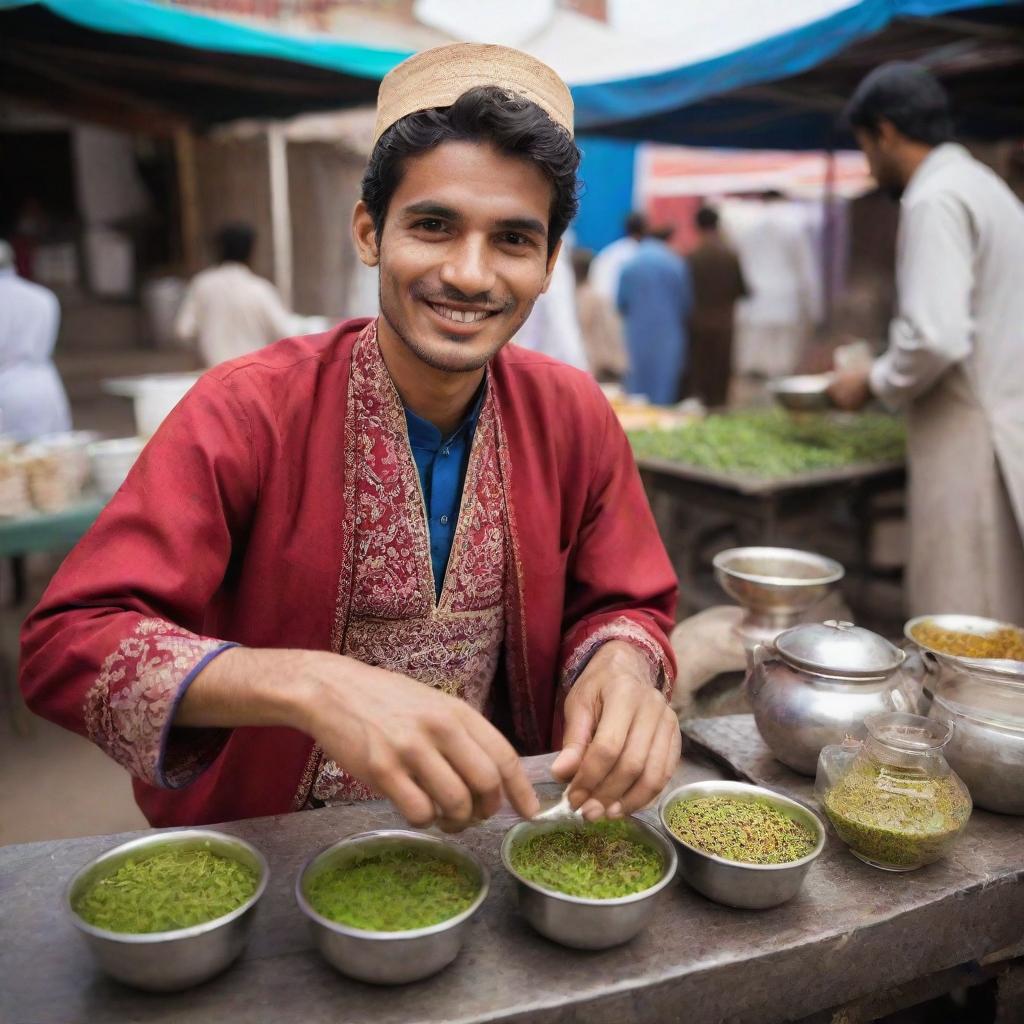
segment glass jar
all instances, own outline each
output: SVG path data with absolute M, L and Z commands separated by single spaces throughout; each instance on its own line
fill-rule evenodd
M 820 753 L 815 789 L 817 800 L 841 839 L 856 857 L 876 867 L 894 871 L 914 870 L 947 855 L 969 819 L 973 805 L 968 789 L 947 763 L 942 749 L 954 733 L 950 724 L 907 713 L 885 712 L 866 716 L 867 739 L 826 746 Z

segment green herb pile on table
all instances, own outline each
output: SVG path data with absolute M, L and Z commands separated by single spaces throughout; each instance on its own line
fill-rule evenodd
M 636 456 L 669 460 L 700 468 L 769 479 L 814 470 L 833 469 L 858 464 L 886 462 L 903 459 L 905 451 L 905 432 L 902 420 L 887 415 L 869 413 L 844 417 L 813 413 L 793 415 L 780 410 L 765 410 L 713 415 L 702 421 L 665 430 L 630 431 L 629 438 Z
M 817 838 L 810 829 L 767 802 L 719 796 L 710 796 L 681 801 L 667 808 L 665 818 L 670 830 L 685 843 L 706 853 L 733 861 L 754 864 L 781 864 L 801 859 L 811 853 L 817 844 Z
M 649 888 L 659 881 L 663 872 L 663 862 L 659 853 L 636 839 L 633 830 L 624 821 L 598 821 L 534 835 L 515 846 L 510 857 L 512 865 L 521 877 L 543 887 L 576 897 L 608 899 L 629 895 Z
M 256 891 L 257 875 L 249 866 L 206 849 L 185 849 L 172 847 L 141 859 L 129 858 L 111 875 L 96 882 L 75 901 L 74 910 L 86 922 L 96 927 L 122 933 L 151 933 L 180 929 L 210 921 L 229 913 L 247 901 Z
M 462 866 L 418 850 L 397 849 L 366 857 L 361 861 L 328 869 L 315 877 L 307 887 L 306 896 L 313 909 L 326 918 L 362 930 L 387 932 L 404 931 L 432 926 L 459 914 L 471 905 L 479 893 L 479 884 L 467 869 Z

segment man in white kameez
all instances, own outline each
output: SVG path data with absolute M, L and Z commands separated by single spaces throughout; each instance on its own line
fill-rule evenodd
M 879 185 L 902 199 L 897 251 L 897 315 L 891 325 L 888 350 L 867 370 L 842 373 L 830 390 L 834 401 L 842 408 L 857 409 L 874 396 L 892 409 L 906 409 L 908 423 L 910 552 L 908 594 L 911 614 L 960 612 L 1024 623 L 1024 208 L 1002 180 L 952 140 L 951 123 L 946 92 L 926 70 L 900 62 L 879 67 L 860 84 L 846 112 Z

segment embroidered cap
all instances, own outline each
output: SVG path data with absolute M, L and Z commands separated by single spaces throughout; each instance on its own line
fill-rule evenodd
M 493 44 L 455 43 L 428 49 L 407 59 L 390 71 L 381 82 L 378 94 L 376 122 L 373 141 L 374 146 L 385 131 L 403 117 L 424 110 L 451 106 L 465 92 L 480 86 L 494 86 L 523 97 L 537 104 L 557 123 L 573 135 L 573 102 L 568 87 L 550 67 L 522 51 Z

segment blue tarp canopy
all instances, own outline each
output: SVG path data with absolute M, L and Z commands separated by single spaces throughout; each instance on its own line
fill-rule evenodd
M 0 0 L 0 91 L 60 108 L 70 113 L 160 129 L 162 121 L 186 120 L 200 126 L 246 117 L 286 117 L 301 113 L 375 102 L 378 81 L 392 67 L 409 55 L 409 50 L 374 48 L 321 35 L 286 34 L 147 0 Z
M 854 144 L 836 127 L 837 115 L 860 79 L 872 68 L 890 59 L 913 60 L 929 66 L 951 90 L 963 133 L 978 138 L 1024 137 L 1024 4 L 1018 0 L 861 0 L 798 28 L 700 62 L 627 79 L 574 86 L 577 128 L 580 132 L 679 144 L 745 148 L 812 149 Z
M 577 129 L 582 133 L 700 145 L 783 148 L 817 148 L 848 141 L 834 135 L 835 115 L 861 76 L 881 61 L 896 58 L 924 60 L 951 87 L 968 134 L 980 137 L 1024 135 L 1024 3 L 1014 0 L 853 0 L 824 17 L 697 62 L 645 74 L 642 46 L 623 38 L 637 53 L 638 72 L 616 81 L 577 83 L 565 67 L 577 105 Z M 375 48 L 314 34 L 285 34 L 148 0 L 0 0 L 0 90 L 81 116 L 152 129 L 186 120 L 200 127 L 241 117 L 276 117 L 374 102 L 379 79 L 410 52 L 406 49 Z

